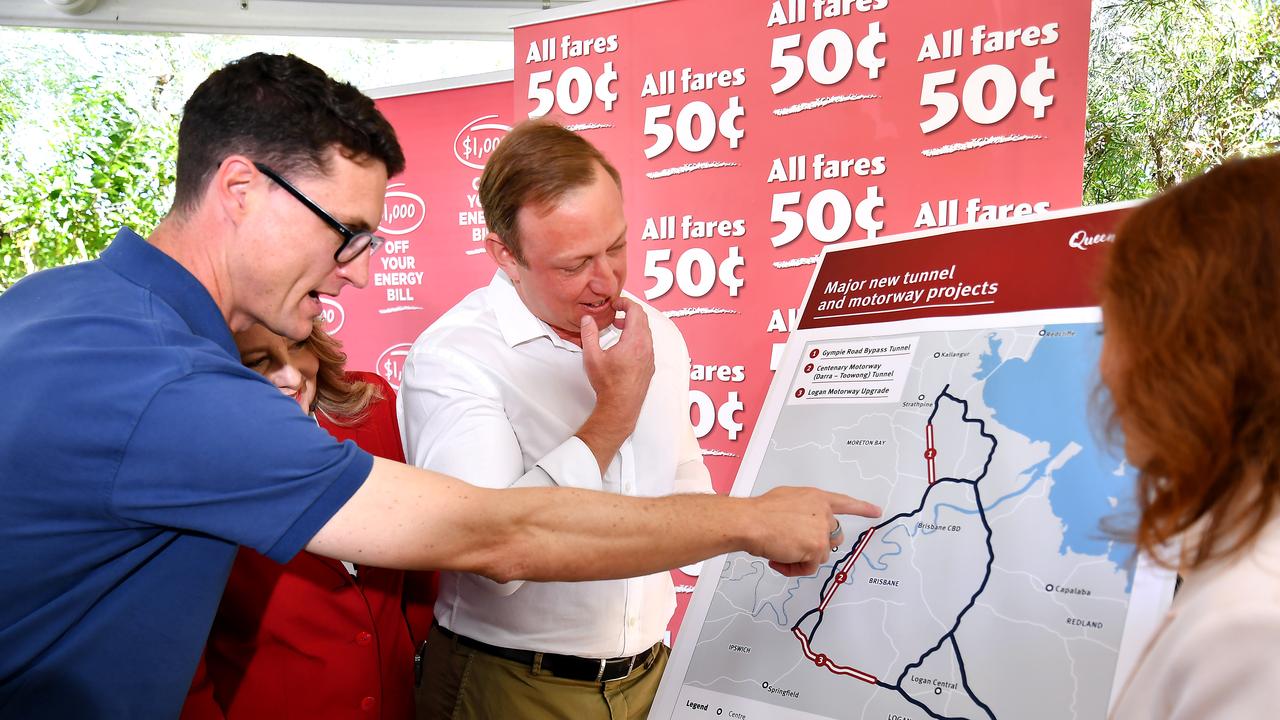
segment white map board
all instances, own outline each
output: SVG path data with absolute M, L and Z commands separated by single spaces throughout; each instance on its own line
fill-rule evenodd
M 1100 341 L 1100 312 L 1089 308 L 912 320 L 793 331 L 732 494 L 757 495 L 779 485 L 806 484 L 860 496 L 885 508 L 880 519 L 842 518 L 846 540 L 815 577 L 787 579 L 773 572 L 759 559 L 736 553 L 705 564 L 654 707 L 652 718 L 867 718 L 878 720 L 945 718 L 1026 719 L 1104 718 L 1113 692 L 1172 596 L 1174 577 L 1134 561 L 1132 547 L 1110 541 L 1098 527 L 1104 517 L 1124 510 L 1133 490 L 1132 471 L 1109 446 L 1091 403 Z

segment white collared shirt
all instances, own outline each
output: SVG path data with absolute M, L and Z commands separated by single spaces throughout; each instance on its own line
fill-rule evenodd
M 671 320 L 627 294 L 646 311 L 653 334 L 655 371 L 635 429 L 617 453 L 603 477 L 591 449 L 574 435 L 594 409 L 595 396 L 583 368 L 581 348 L 563 339 L 528 310 L 501 269 L 488 286 L 472 292 L 418 337 L 406 359 L 397 407 L 407 458 L 411 464 L 455 476 L 475 485 L 492 488 L 552 486 L 584 488 L 637 496 L 713 491 L 689 418 L 689 357 L 685 343 Z M 443 572 L 435 612 L 436 620 L 454 632 L 502 647 L 593 657 L 634 655 L 661 640 L 676 603 L 669 572 L 622 580 L 569 583 L 516 582 L 499 584 L 472 574 Z M 603 348 L 615 344 L 622 333 L 612 326 L 600 335 Z

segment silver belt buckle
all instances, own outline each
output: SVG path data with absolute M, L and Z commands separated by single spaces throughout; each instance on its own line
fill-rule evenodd
M 634 669 L 636 654 L 629 657 L 628 670 L 621 676 L 609 679 L 608 681 L 622 679 L 628 677 Z M 600 659 L 600 667 L 597 675 L 596 682 L 600 682 L 604 681 L 604 675 L 607 664 L 610 661 L 607 659 Z

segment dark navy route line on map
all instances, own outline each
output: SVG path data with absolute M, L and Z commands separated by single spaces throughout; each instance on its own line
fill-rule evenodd
M 924 454 L 928 467 L 928 484 L 916 510 L 900 513 L 860 534 L 850 551 L 832 566 L 830 574 L 823 584 L 820 605 L 801 616 L 791 629 L 801 644 L 802 651 L 809 660 L 835 674 L 843 675 L 898 692 L 905 700 L 918 707 L 935 720 L 964 720 L 939 714 L 907 693 L 901 685 L 912 670 L 918 668 L 945 644 L 950 643 L 960 673 L 961 685 L 971 700 L 985 712 L 990 720 L 996 720 L 994 713 L 970 688 L 962 654 L 955 635 L 965 614 L 976 604 L 976 598 L 986 589 L 994 562 L 994 549 L 991 542 L 992 530 L 983 507 L 978 483 L 986 477 L 998 445 L 998 439 L 986 430 L 984 419 L 969 417 L 969 402 L 950 394 L 948 383 L 933 401 L 933 409 L 926 423 L 926 450 Z M 938 639 L 937 643 L 914 662 L 907 665 L 894 683 L 888 683 L 864 671 L 836 663 L 832 658 L 811 649 L 811 642 L 817 636 L 827 605 L 841 586 L 848 581 L 856 562 L 876 532 L 898 521 L 922 512 L 927 502 L 929 493 L 940 483 L 957 483 L 971 485 L 978 514 L 986 531 L 988 558 L 981 584 L 957 616 L 954 625 Z M 937 454 L 933 437 L 933 423 L 944 397 L 962 406 L 962 422 L 978 424 L 979 435 L 991 441 L 991 447 L 978 477 L 971 480 L 962 478 L 937 478 L 934 463 Z M 808 636 L 799 626 L 814 613 L 819 614 Z

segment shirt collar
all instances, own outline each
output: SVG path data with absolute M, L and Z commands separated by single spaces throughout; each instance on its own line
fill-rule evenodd
M 527 307 L 519 296 L 513 284 L 505 272 L 498 269 L 489 285 L 491 306 L 494 311 L 499 329 L 508 345 L 513 347 L 532 340 L 545 337 L 555 345 L 574 352 L 581 352 L 581 348 L 575 344 L 560 337 L 551 326 L 534 315 Z M 620 333 L 617 328 L 612 325 L 600 333 L 601 345 L 607 348 L 615 342 Z
M 231 332 L 219 308 L 205 287 L 181 264 L 126 227 L 120 229 L 110 246 L 100 256 L 100 260 L 116 273 L 149 291 L 176 311 L 196 335 L 209 339 L 221 347 L 230 357 L 239 358 Z

